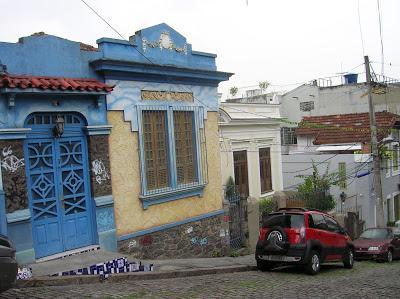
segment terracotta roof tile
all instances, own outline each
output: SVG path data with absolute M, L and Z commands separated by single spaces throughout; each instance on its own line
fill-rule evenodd
M 352 114 L 331 115 L 323 116 L 318 116 L 304 117 L 296 130 L 296 135 L 311 135 L 315 136 L 314 144 L 332 144 L 356 142 L 370 142 L 369 113 L 354 113 Z M 400 121 L 400 116 L 389 112 L 377 112 L 376 115 L 378 138 L 380 140 L 387 136 L 395 124 Z
M 91 92 L 94 91 L 98 92 L 101 91 L 110 92 L 113 90 L 113 86 L 107 85 L 95 79 L 77 78 L 50 77 L 38 76 L 12 75 L 10 74 L 4 74 L 0 76 L 0 88 L 9 88 L 13 89 L 16 88 L 20 89 L 35 88 L 44 90 L 49 89 L 66 91 L 64 90 L 77 91 L 87 91 Z

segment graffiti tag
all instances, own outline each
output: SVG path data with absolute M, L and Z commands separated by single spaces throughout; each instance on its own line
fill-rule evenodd
M 206 236 L 205 238 L 194 237 L 192 238 L 191 239 L 191 244 L 193 245 L 197 245 L 204 246 L 208 244 L 208 240 Z
M 16 172 L 19 168 L 25 165 L 24 163 L 24 159 L 19 159 L 17 156 L 13 155 L 13 152 L 10 145 L 9 147 L 4 147 L 2 151 L 3 158 L 1 162 L 1 167 L 8 171 L 12 173 Z
M 101 160 L 95 159 L 97 160 L 92 161 L 92 171 L 94 172 L 95 176 L 95 178 L 98 184 L 102 184 L 103 181 L 105 181 L 110 178 L 108 173 L 104 164 Z

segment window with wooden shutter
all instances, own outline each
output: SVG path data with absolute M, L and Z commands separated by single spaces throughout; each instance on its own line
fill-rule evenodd
M 174 127 L 175 146 L 176 156 L 176 160 L 177 180 L 178 184 L 185 184 L 192 183 L 196 181 L 195 145 L 193 135 L 194 137 L 194 128 L 193 111 L 173 111 Z
M 149 190 L 164 188 L 169 186 L 168 158 L 167 125 L 166 111 L 143 111 L 143 137 L 144 147 L 147 188 Z
M 270 149 L 271 148 L 260 148 L 259 151 L 260 174 L 261 192 L 262 193 L 273 191 L 272 190 L 271 165 L 270 150 Z
M 239 193 L 241 197 L 248 197 L 249 193 L 248 171 L 247 158 L 247 153 L 244 149 L 244 151 L 234 151 L 233 154 L 234 162 L 234 166 L 235 184 L 237 192 Z

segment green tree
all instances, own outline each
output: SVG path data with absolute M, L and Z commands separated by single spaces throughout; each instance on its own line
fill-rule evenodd
M 227 198 L 228 198 L 234 195 L 235 193 L 235 184 L 234 179 L 230 176 L 227 181 L 226 185 L 226 189 L 225 193 Z
M 304 200 L 306 207 L 312 209 L 316 209 L 324 211 L 329 211 L 335 207 L 335 201 L 333 197 L 330 193 L 330 187 L 338 183 L 338 173 L 329 173 L 329 165 L 327 166 L 324 174 L 320 174 L 317 167 L 313 161 L 313 174 L 305 176 L 306 175 L 298 176 L 299 177 L 304 178 L 304 182 L 298 186 L 298 194 L 300 198 Z
M 270 86 L 270 82 L 266 81 L 263 81 L 259 82 L 259 87 L 261 90 L 265 90 Z
M 229 90 L 229 91 L 233 98 L 237 93 L 238 91 L 238 88 L 236 87 L 231 87 Z

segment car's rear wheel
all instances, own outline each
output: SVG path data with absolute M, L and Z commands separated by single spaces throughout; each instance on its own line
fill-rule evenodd
M 354 262 L 354 253 L 352 249 L 347 247 L 345 255 L 343 262 L 345 268 L 349 269 L 353 268 Z
M 393 254 L 391 249 L 388 249 L 388 252 L 386 253 L 385 262 L 389 262 L 390 264 L 393 260 Z
M 306 265 L 305 266 L 305 271 L 306 273 L 311 275 L 315 275 L 319 273 L 321 264 L 319 252 L 314 250 L 312 251 L 311 252 L 310 257 Z
M 276 264 L 271 262 L 261 260 L 257 260 L 257 269 L 264 272 L 267 271 L 269 271 L 276 266 Z

